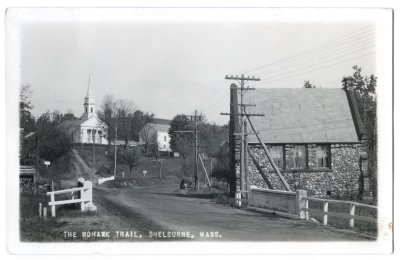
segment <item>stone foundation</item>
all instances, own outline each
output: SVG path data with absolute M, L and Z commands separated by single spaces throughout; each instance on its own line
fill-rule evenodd
M 364 188 L 364 180 L 361 168 L 363 166 L 360 159 L 360 144 L 331 144 L 330 149 L 331 157 L 330 168 L 317 168 L 317 148 L 315 144 L 307 144 L 306 148 L 308 156 L 307 165 L 306 169 L 292 170 L 282 169 L 281 172 L 293 191 L 300 190 L 304 190 L 308 191 L 308 195 L 319 197 L 344 198 L 354 198 L 358 196 Z M 254 153 L 260 164 L 264 170 L 275 189 L 284 190 L 284 188 L 269 162 L 261 146 L 251 145 L 250 148 Z M 250 158 L 249 163 L 249 177 L 250 185 L 254 185 L 260 188 L 268 188 L 254 164 Z M 285 150 L 284 154 L 286 162 L 289 158 L 289 154 L 293 152 L 293 145 L 285 145 Z

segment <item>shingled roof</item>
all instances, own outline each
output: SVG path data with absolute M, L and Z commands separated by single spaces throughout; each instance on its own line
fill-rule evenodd
M 154 129 L 159 132 L 168 132 L 170 127 L 169 123 L 168 125 L 164 124 L 160 124 L 148 123 L 148 126 L 152 127 Z
M 253 116 L 251 120 L 256 130 L 264 143 L 355 143 L 359 142 L 358 136 L 349 102 L 345 91 L 339 88 L 325 89 L 319 88 L 309 89 L 301 88 L 281 89 L 258 89 L 247 92 L 244 96 L 244 103 L 256 104 L 256 107 L 248 107 L 246 112 L 257 113 L 265 113 L 263 117 Z M 259 143 L 255 135 L 249 135 L 249 143 Z

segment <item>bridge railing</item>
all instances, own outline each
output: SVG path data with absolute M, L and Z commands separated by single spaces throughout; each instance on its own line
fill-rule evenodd
M 348 220 L 348 224 L 350 228 L 354 228 L 354 221 L 358 220 L 370 222 L 377 223 L 376 217 L 370 217 L 358 215 L 355 214 L 356 210 L 355 211 L 356 207 L 360 207 L 372 209 L 377 210 L 376 206 L 360 203 L 348 201 L 337 200 L 318 198 L 303 197 L 302 200 L 300 210 L 300 218 L 304 219 L 309 220 L 310 217 L 310 213 L 323 214 L 323 224 L 328 226 L 328 216 L 330 216 Z M 340 212 L 329 211 L 329 204 L 341 204 L 348 205 L 348 213 Z M 309 201 L 321 202 L 323 206 L 322 209 L 313 209 L 309 207 Z

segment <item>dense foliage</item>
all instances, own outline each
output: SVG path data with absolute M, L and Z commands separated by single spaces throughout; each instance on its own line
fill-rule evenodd
M 362 69 L 357 66 L 353 66 L 353 74 L 343 78 L 342 83 L 343 89 L 347 89 L 351 88 L 355 90 L 356 94 L 357 104 L 360 114 L 362 122 L 365 128 L 367 139 L 368 169 L 371 179 L 370 185 L 374 198 L 376 198 L 377 190 L 377 152 L 376 148 L 377 140 L 377 129 L 376 106 L 376 94 L 375 92 L 377 84 L 377 78 L 372 73 L 370 76 L 362 75 Z

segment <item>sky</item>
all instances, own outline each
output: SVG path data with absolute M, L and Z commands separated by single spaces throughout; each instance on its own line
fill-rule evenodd
M 193 114 L 196 109 L 203 113 L 209 121 L 221 124 L 226 123 L 228 118 L 219 114 L 229 111 L 229 86 L 233 81 L 225 80 L 225 75 L 234 75 L 243 73 L 247 76 L 258 76 L 262 81 L 247 84 L 257 88 L 301 88 L 306 80 L 321 88 L 340 88 L 343 76 L 352 75 L 352 65 L 361 65 L 364 74 L 376 74 L 375 54 L 375 35 L 374 24 L 366 21 L 333 21 L 291 22 L 290 19 L 275 21 L 198 21 L 157 20 L 137 21 L 88 20 L 82 21 L 73 18 L 69 21 L 35 21 L 23 23 L 21 30 L 21 84 L 31 84 L 33 92 L 31 99 L 34 106 L 33 115 L 38 116 L 47 110 L 56 110 L 64 113 L 71 112 L 80 117 L 83 112 L 83 103 L 88 84 L 89 75 L 98 111 L 105 95 L 113 95 L 115 99 L 128 99 L 133 101 L 138 109 L 155 114 L 159 118 L 171 119 L 178 113 Z

